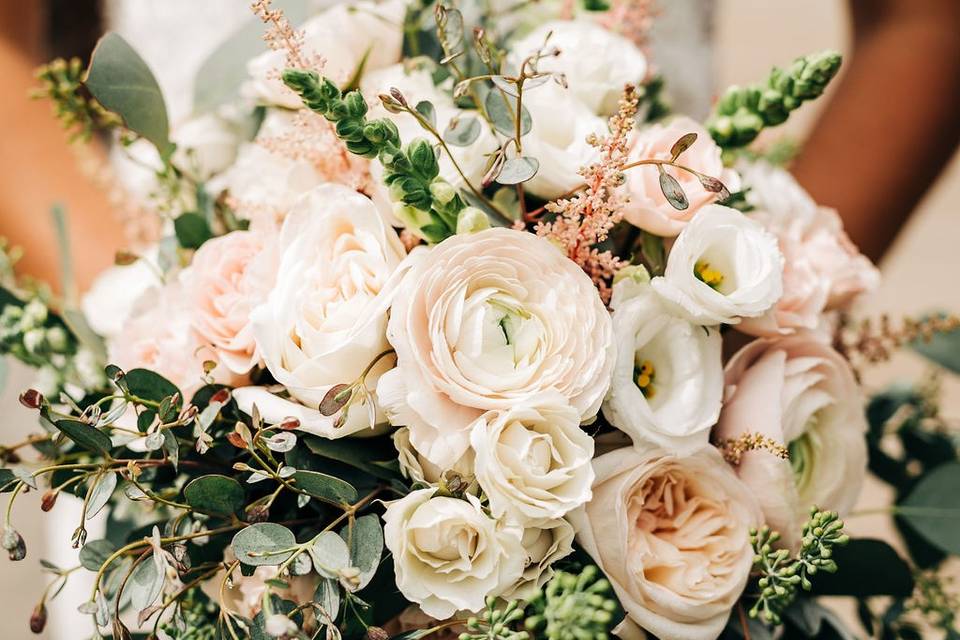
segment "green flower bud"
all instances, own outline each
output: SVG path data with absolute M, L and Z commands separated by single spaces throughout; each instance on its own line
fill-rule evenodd
M 468 206 L 461 211 L 458 216 L 456 234 L 466 234 L 478 232 L 490 228 L 490 223 L 487 215 L 477 208 Z
M 404 226 L 414 232 L 418 230 L 422 227 L 432 222 L 432 218 L 429 212 L 396 201 L 393 205 L 393 214 Z
M 415 171 L 428 179 L 433 179 L 439 174 L 439 166 L 435 150 L 427 140 L 419 138 L 411 142 L 406 149 L 406 154 L 410 161 Z
M 438 180 L 433 181 L 430 185 L 429 189 L 432 196 L 436 201 L 443 205 L 445 205 L 452 201 L 457 194 L 457 190 L 444 180 Z
M 367 112 L 367 104 L 363 97 L 359 91 L 352 91 L 343 98 L 348 117 L 352 119 L 361 119 Z
M 42 349 L 45 343 L 45 334 L 44 330 L 40 328 L 36 328 L 25 332 L 23 336 L 23 345 L 29 353 L 37 353 Z
M 616 284 L 621 281 L 626 279 L 630 279 L 638 283 L 648 283 L 650 280 L 650 275 L 646 268 L 642 265 L 629 265 L 618 270 L 615 274 L 613 280 L 613 284 Z

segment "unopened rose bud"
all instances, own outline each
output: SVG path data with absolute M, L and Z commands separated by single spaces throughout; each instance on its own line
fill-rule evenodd
M 54 506 L 58 497 L 59 493 L 55 491 L 52 490 L 45 492 L 41 500 L 41 510 L 45 512 L 49 512 Z
M 47 611 L 44 603 L 40 601 L 34 609 L 30 618 L 30 628 L 31 632 L 38 634 L 42 633 L 45 627 L 47 620 Z
M 44 397 L 37 389 L 28 389 L 19 396 L 19 400 L 22 405 L 30 409 L 39 409 L 43 403 Z

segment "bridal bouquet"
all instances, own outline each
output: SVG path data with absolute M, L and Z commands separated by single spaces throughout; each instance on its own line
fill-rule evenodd
M 13 275 L 14 249 L 4 251 L 0 344 L 4 352 L 38 368 L 38 382 L 19 399 L 39 416 L 40 434 L 1 449 L 0 486 L 12 502 L 35 490 L 46 512 L 66 493 L 83 501 L 73 537 L 78 567 L 43 566 L 53 577 L 29 621 L 35 633 L 44 629 L 47 602 L 77 570 L 92 576 L 89 598 L 77 606 L 114 638 L 420 638 L 457 635 L 463 640 L 663 638 L 851 637 L 840 617 L 817 603 L 817 595 L 854 595 L 862 622 L 875 637 L 919 637 L 918 617 L 954 637 L 955 600 L 935 570 L 958 546 L 960 462 L 929 385 L 885 391 L 866 407 L 856 370 L 908 343 L 955 367 L 956 318 L 942 315 L 881 326 L 850 321 L 851 304 L 878 283 L 878 271 L 851 245 L 834 210 L 817 205 L 775 161 L 747 146 L 825 88 L 841 64 L 835 52 L 804 56 L 759 82 L 724 92 L 705 124 L 672 112 L 643 40 L 652 18 L 647 1 L 524 4 L 388 0 L 334 5 L 297 27 L 267 0 L 256 1 L 257 34 L 244 29 L 212 55 L 198 76 L 194 117 L 170 126 L 163 97 L 147 65 L 118 34 L 105 35 L 88 64 L 58 60 L 40 70 L 41 90 L 77 141 L 106 133 L 135 177 L 116 198 L 139 215 L 140 234 L 82 300 L 53 295 Z M 879 540 L 849 539 L 841 519 L 856 503 L 868 467 L 897 490 L 896 515 L 912 561 Z M 8 508 L 1 541 L 13 561 L 28 554 Z

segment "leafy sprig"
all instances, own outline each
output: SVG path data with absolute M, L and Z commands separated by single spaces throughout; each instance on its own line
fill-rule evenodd
M 750 531 L 751 541 L 755 554 L 754 563 L 759 569 L 761 576 L 758 581 L 760 593 L 757 601 L 749 611 L 749 615 L 754 618 L 762 617 L 765 622 L 776 625 L 782 624 L 782 614 L 796 598 L 799 587 L 808 592 L 812 587 L 811 578 L 819 571 L 836 572 L 837 564 L 832 558 L 834 546 L 846 545 L 850 537 L 843 533 L 844 524 L 836 512 L 823 511 L 813 506 L 809 519 L 803 527 L 801 545 L 796 555 L 792 556 L 789 549 L 773 547 L 780 538 L 780 534 L 765 526 Z

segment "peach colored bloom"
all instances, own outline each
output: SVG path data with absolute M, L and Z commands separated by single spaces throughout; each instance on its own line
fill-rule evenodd
M 628 169 L 625 173 L 629 200 L 624 210 L 624 218 L 633 225 L 656 235 L 671 237 L 678 235 L 688 222 L 696 216 L 705 205 L 715 202 L 717 195 L 704 189 L 697 177 L 686 171 L 669 168 L 664 169 L 679 181 L 689 201 L 689 207 L 682 211 L 675 209 L 664 197 L 659 184 L 659 172 L 655 165 L 643 165 Z M 663 124 L 655 124 L 639 131 L 632 146 L 627 163 L 645 159 L 670 160 L 672 145 L 686 133 L 697 133 L 698 137 L 695 143 L 680 156 L 678 163 L 721 181 L 731 191 L 738 191 L 741 181 L 736 171 L 724 167 L 720 149 L 701 125 L 688 117 L 676 117 Z

